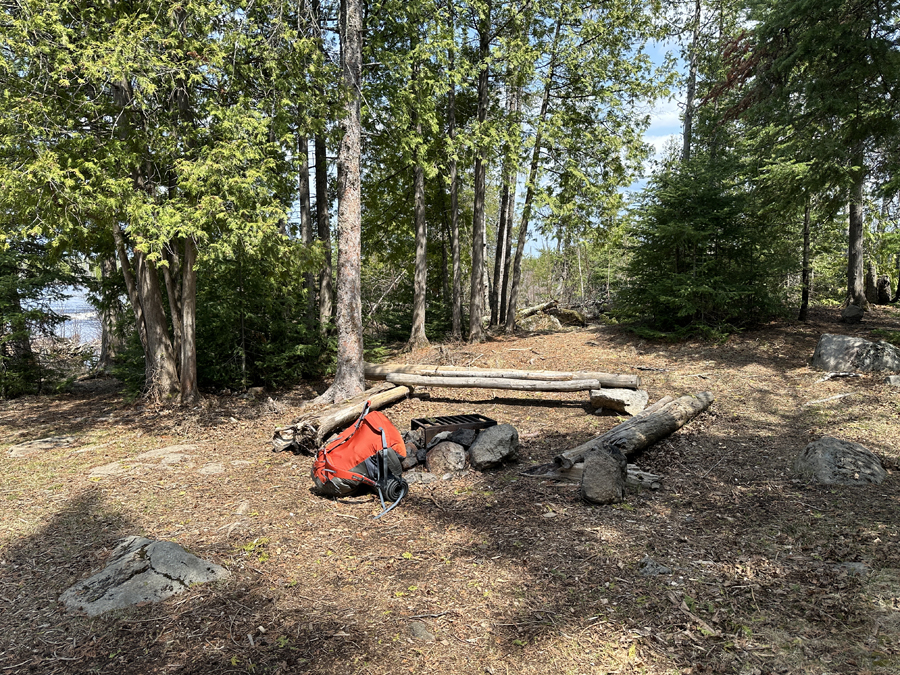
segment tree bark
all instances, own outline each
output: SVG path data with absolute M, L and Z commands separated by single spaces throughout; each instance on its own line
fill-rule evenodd
M 447 105 L 448 135 L 450 142 L 449 179 L 450 201 L 450 235 L 452 278 L 452 320 L 451 337 L 455 339 L 462 339 L 462 300 L 460 246 L 459 235 L 457 163 L 455 141 L 456 133 L 455 72 L 455 18 L 454 3 L 449 1 L 451 40 L 451 45 L 449 49 L 449 70 L 451 79 Z
M 333 268 L 329 206 L 326 143 L 324 130 L 315 135 L 314 146 L 317 235 L 324 248 L 325 260 L 319 279 L 319 291 L 318 296 L 320 331 L 325 334 L 332 320 L 333 309 Z M 321 16 L 319 0 L 313 0 L 311 5 L 314 19 L 318 24 L 321 32 L 325 27 L 325 18 Z M 319 38 L 319 48 L 328 59 L 323 41 Z M 324 90 L 320 88 L 319 93 L 324 99 Z
M 854 179 L 849 206 L 848 266 L 847 272 L 848 286 L 847 292 L 848 302 L 867 310 L 868 306 L 865 295 L 864 280 L 864 235 L 865 231 L 864 214 L 864 195 L 865 173 L 863 153 L 859 150 L 854 157 Z
M 598 372 L 581 372 L 547 371 L 543 370 L 531 371 L 507 369 L 494 369 L 462 368 L 451 366 L 440 366 L 420 364 L 401 365 L 389 364 L 365 364 L 365 377 L 370 380 L 383 380 L 394 374 L 420 375 L 447 378 L 497 378 L 523 380 L 556 381 L 588 380 L 599 381 L 602 387 L 611 388 L 625 388 L 636 389 L 640 387 L 641 381 L 637 375 L 623 375 Z
M 199 400 L 198 377 L 196 350 L 196 266 L 197 249 L 193 237 L 187 236 L 184 241 L 184 256 L 182 274 L 182 315 L 183 335 L 181 343 L 181 371 L 180 376 L 181 400 L 183 404 L 193 404 Z
M 806 321 L 808 317 L 808 313 L 810 290 L 811 271 L 810 260 L 810 216 L 811 209 L 808 197 L 804 212 L 803 235 L 802 260 L 801 293 L 801 301 L 798 316 L 798 321 Z
M 108 293 L 103 293 L 101 300 L 103 306 L 99 313 L 101 328 L 101 348 L 98 363 L 98 369 L 102 372 L 107 373 L 111 372 L 119 351 L 124 345 L 118 330 L 121 318 L 120 313 L 121 307 L 117 297 L 113 297 Z M 113 255 L 102 257 L 100 261 L 101 278 L 104 282 L 113 276 L 116 266 L 116 260 Z
M 163 307 L 157 270 L 152 262 L 148 260 L 143 252 L 135 251 L 137 289 L 140 298 L 147 338 L 147 350 L 145 354 L 145 388 L 147 396 L 167 400 L 178 393 L 179 383 L 175 354 L 168 334 L 166 317 Z
M 501 290 L 505 283 L 504 274 L 507 266 L 506 262 L 507 242 L 510 237 L 509 206 L 512 177 L 515 173 L 514 162 L 512 156 L 511 141 L 507 140 L 501 173 L 501 195 L 496 247 L 490 299 L 490 326 L 497 326 L 501 319 L 501 314 L 504 320 L 506 315 L 501 309 Z M 515 105 L 515 93 L 511 83 L 512 71 L 508 68 L 507 73 L 508 86 L 507 97 L 507 113 L 511 127 L 514 115 Z
M 304 247 L 311 248 L 313 241 L 313 229 L 311 212 L 310 193 L 309 148 L 309 139 L 305 136 L 301 136 L 298 141 L 298 152 L 300 160 L 298 170 L 298 198 L 300 209 L 300 237 Z M 314 273 L 310 271 L 305 273 L 305 284 L 307 295 L 306 321 L 308 326 L 312 327 L 315 319 L 315 305 L 316 285 Z
M 700 30 L 701 10 L 701 0 L 695 0 L 695 10 L 692 22 L 692 41 L 689 50 L 689 67 L 684 118 L 682 162 L 686 163 L 690 161 L 692 140 L 692 128 L 698 64 Z
M 551 60 L 542 98 L 541 105 L 536 127 L 534 145 L 529 173 L 525 198 L 518 236 L 518 241 L 514 265 L 512 271 L 512 280 L 510 284 L 509 297 L 504 329 L 509 333 L 514 330 L 516 318 L 516 307 L 521 275 L 521 267 L 528 238 L 528 230 L 533 200 L 535 193 L 542 141 L 542 128 L 545 123 L 549 107 L 550 92 L 555 74 L 556 58 L 556 52 L 562 25 L 562 15 L 559 16 L 555 29 Z
M 672 433 L 709 407 L 714 400 L 713 394 L 707 391 L 694 395 L 688 395 L 661 405 L 662 401 L 658 402 L 632 418 L 582 445 L 556 456 L 553 461 L 563 469 L 569 469 L 576 463 L 582 460 L 589 451 L 602 448 L 616 448 L 628 457 L 633 455 Z
M 427 264 L 427 227 L 425 213 L 425 190 L 424 167 L 422 162 L 421 145 L 416 152 L 416 163 L 414 167 L 414 218 L 415 240 L 414 287 L 411 334 L 405 349 L 412 351 L 425 347 L 429 344 L 425 331 Z M 414 110 L 416 132 L 421 143 L 422 133 L 422 126 L 417 114 Z
M 502 280 L 498 310 L 498 324 L 505 323 L 508 309 L 508 302 L 511 270 L 512 234 L 515 211 L 518 172 L 516 168 L 512 173 L 510 184 L 510 196 L 507 202 L 506 231 L 504 257 L 504 267 L 502 273 Z M 518 115 L 521 95 L 521 88 L 516 88 L 514 114 Z M 518 131 L 518 121 L 516 125 Z
M 148 351 L 146 330 L 144 322 L 143 313 L 139 294 L 137 290 L 137 284 L 129 257 L 124 242 L 124 236 L 118 223 L 113 222 L 113 234 L 117 256 L 122 270 L 128 296 L 135 319 L 135 324 L 145 355 Z
M 338 337 L 336 376 L 328 397 L 339 403 L 364 391 L 363 366 L 363 346 L 361 304 L 361 187 L 360 179 L 361 129 L 360 109 L 362 61 L 361 55 L 363 22 L 361 0 L 344 0 L 344 9 L 341 25 L 341 48 L 343 79 L 348 95 L 343 123 L 343 135 L 338 156 L 339 179 L 338 184 L 338 253 L 337 280 L 337 309 L 336 322 Z
M 484 140 L 479 138 L 475 155 L 472 254 L 472 262 L 470 292 L 469 342 L 481 342 L 484 336 L 482 324 L 485 288 L 484 259 L 485 227 L 486 156 L 487 152 Z M 492 2 L 488 0 L 478 26 L 479 46 L 479 68 L 477 109 L 478 133 L 483 136 L 489 102 L 489 71 L 490 37 Z
M 175 281 L 175 275 L 177 271 L 177 254 L 168 250 L 165 254 L 167 265 L 163 265 L 163 275 L 169 307 L 172 326 L 173 349 L 178 360 L 178 368 L 181 369 L 181 347 L 183 334 L 181 296 L 181 289 Z

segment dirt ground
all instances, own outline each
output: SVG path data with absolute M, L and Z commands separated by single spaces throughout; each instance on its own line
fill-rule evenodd
M 385 411 L 401 430 L 415 417 L 476 412 L 517 426 L 522 444 L 518 462 L 501 469 L 413 487 L 407 501 L 381 521 L 371 520 L 379 508 L 370 496 L 334 501 L 310 494 L 309 458 L 270 452 L 272 428 L 288 422 L 314 390 L 309 384 L 273 396 L 286 408 L 276 415 L 261 402 L 209 395 L 192 411 L 127 402 L 111 381 L 82 382 L 75 394 L 0 402 L 0 673 L 423 673 L 810 673 L 900 673 L 900 393 L 876 375 L 826 380 L 807 366 L 819 336 L 827 331 L 871 338 L 873 328 L 900 330 L 900 311 L 880 308 L 858 327 L 837 324 L 837 310 L 816 309 L 810 322 L 779 321 L 721 342 L 654 343 L 603 325 L 553 334 L 496 337 L 481 345 L 441 345 L 394 360 L 470 366 L 640 373 L 651 399 L 708 390 L 717 397 L 710 410 L 636 459 L 641 468 L 664 476 L 659 491 L 632 492 L 622 505 L 595 508 L 580 501 L 577 486 L 525 478 L 519 472 L 612 427 L 622 419 L 588 414 L 587 395 L 432 389 L 430 400 L 410 399 Z M 229 580 L 195 587 L 167 601 L 92 618 L 67 614 L 57 600 L 65 588 L 99 570 L 119 538 L 135 534 L 174 541 L 231 571 Z M 890 474 L 882 485 L 849 488 L 812 485 L 791 476 L 792 461 L 808 442 L 824 434 L 859 442 L 880 456 Z M 53 435 L 74 435 L 75 444 L 25 457 L 10 457 L 9 445 Z M 143 451 L 185 444 L 186 461 L 164 465 L 133 461 Z M 673 573 L 645 577 L 639 567 L 646 555 Z M 118 471 L 91 472 L 112 464 Z

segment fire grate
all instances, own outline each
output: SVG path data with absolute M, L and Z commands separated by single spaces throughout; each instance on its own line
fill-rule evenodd
M 461 429 L 482 429 L 497 425 L 496 421 L 479 414 L 453 415 L 412 419 L 411 424 L 411 430 L 422 429 L 424 434 L 424 442 L 426 446 L 435 435 L 445 431 L 453 431 Z

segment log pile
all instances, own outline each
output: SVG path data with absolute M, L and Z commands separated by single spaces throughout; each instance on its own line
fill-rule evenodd
M 313 455 L 316 451 L 333 432 L 348 426 L 356 420 L 363 411 L 366 401 L 370 401 L 370 409 L 379 410 L 403 399 L 411 394 L 411 388 L 384 383 L 372 388 L 360 395 L 341 404 L 335 404 L 304 413 L 295 419 L 292 424 L 275 430 L 272 441 L 274 452 L 288 451 Z
M 615 388 L 638 389 L 641 383 L 639 376 L 586 371 L 578 372 L 544 371 L 532 371 L 505 369 L 466 368 L 450 366 L 418 365 L 383 365 L 365 364 L 365 378 L 372 380 L 382 380 L 407 386 L 428 386 L 499 389 L 529 391 L 587 391 L 603 388 Z
M 674 399 L 665 397 L 621 424 L 581 445 L 557 455 L 552 463 L 541 465 L 528 470 L 522 475 L 545 479 L 575 481 L 582 485 L 582 494 L 585 498 L 585 483 L 593 479 L 589 474 L 585 461 L 593 452 L 630 458 L 660 440 L 672 434 L 710 406 L 714 399 L 712 393 L 707 391 Z M 626 482 L 632 485 L 639 484 L 653 488 L 660 481 L 660 477 L 642 472 L 633 465 L 628 465 Z

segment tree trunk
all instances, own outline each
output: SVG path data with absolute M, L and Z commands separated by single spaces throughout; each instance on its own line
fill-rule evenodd
M 427 264 L 427 230 L 425 212 L 425 188 L 424 169 L 421 156 L 421 149 L 416 150 L 416 163 L 414 169 L 414 211 L 415 243 L 414 288 L 411 335 L 406 346 L 406 350 L 413 351 L 429 345 L 425 331 Z M 418 119 L 417 113 L 413 111 L 416 121 L 415 129 L 419 139 L 422 139 L 422 126 Z
M 333 310 L 333 269 L 328 188 L 327 160 L 325 134 L 324 130 L 316 134 L 314 142 L 317 234 L 324 247 L 325 261 L 319 279 L 319 319 L 321 332 L 325 333 L 332 320 Z M 325 18 L 321 16 L 319 0 L 312 0 L 311 6 L 314 19 L 318 24 L 320 32 L 325 29 Z M 319 38 L 319 47 L 328 61 L 328 57 L 323 41 Z M 320 96 L 324 99 L 324 90 L 319 89 Z
M 801 302 L 797 320 L 806 321 L 808 317 L 808 311 L 810 291 L 810 280 L 811 276 L 810 257 L 810 215 L 811 209 L 808 197 L 804 213 L 803 234 L 802 263 L 801 290 Z
M 330 389 L 330 397 L 337 403 L 364 392 L 362 323 L 361 312 L 361 202 L 360 166 L 361 148 L 361 120 L 360 115 L 361 75 L 362 9 L 360 0 L 344 0 L 344 9 L 341 25 L 341 56 L 344 85 L 348 93 L 343 124 L 343 135 L 338 156 L 339 179 L 338 184 L 338 235 L 337 308 L 336 323 L 338 336 L 337 367 L 334 383 Z
M 300 236 L 304 247 L 311 248 L 313 241 L 313 233 L 310 198 L 309 144 L 307 136 L 301 136 L 298 141 L 299 166 L 298 171 L 298 198 L 300 209 Z M 305 284 L 307 295 L 306 321 L 308 326 L 312 328 L 315 318 L 315 306 L 316 284 L 314 275 L 311 271 L 305 273 Z
M 171 318 L 173 338 L 173 347 L 180 371 L 181 365 L 181 347 L 183 334 L 181 297 L 181 290 L 175 282 L 175 275 L 177 271 L 177 254 L 168 250 L 165 255 L 168 264 L 163 267 L 163 274 Z
M 449 70 L 451 74 L 451 81 L 448 97 L 447 107 L 448 133 L 451 149 L 451 155 L 449 163 L 449 185 L 451 206 L 450 221 L 450 235 L 452 278 L 452 320 L 451 337 L 455 339 L 462 339 L 462 300 L 460 247 L 459 234 L 457 165 L 455 141 L 456 133 L 455 83 L 452 79 L 455 69 L 455 17 L 454 4 L 450 1 L 450 17 L 451 45 L 449 49 Z
M 849 206 L 848 266 L 847 270 L 848 288 L 847 292 L 848 302 L 864 309 L 869 308 L 865 297 L 864 278 L 864 237 L 865 229 L 863 207 L 864 209 L 864 191 L 865 177 L 864 158 L 862 152 L 857 152 L 854 161 L 854 181 Z
M 512 172 L 510 184 L 510 195 L 507 202 L 506 231 L 504 257 L 504 268 L 502 272 L 502 280 L 498 310 L 498 324 L 505 323 L 508 309 L 508 302 L 511 270 L 512 234 L 515 211 L 515 202 L 517 186 L 518 169 Z M 514 113 L 518 116 L 521 94 L 521 88 L 516 88 Z M 518 145 L 515 153 L 518 155 Z M 518 121 L 516 125 L 518 131 Z
M 516 318 L 516 307 L 521 276 L 521 267 L 528 238 L 528 230 L 538 171 L 542 139 L 542 129 L 547 117 L 551 89 L 555 73 L 556 55 L 557 47 L 562 25 L 562 15 L 557 20 L 553 42 L 551 60 L 542 98 L 540 110 L 537 122 L 531 163 L 529 173 L 525 198 L 518 236 L 518 242 L 509 293 L 509 298 L 505 323 L 505 329 L 508 333 L 514 331 Z
M 140 297 L 137 288 L 137 284 L 124 242 L 124 236 L 118 223 L 113 222 L 113 235 L 120 266 L 122 270 L 128 296 L 135 319 L 135 324 L 144 353 L 148 353 L 148 347 L 146 331 Z
M 485 139 L 478 139 L 475 158 L 472 251 L 472 262 L 470 292 L 469 342 L 481 342 L 484 337 L 482 322 L 485 288 L 484 259 L 485 233 L 485 205 L 487 148 Z M 478 94 L 477 107 L 478 134 L 483 135 L 489 102 L 489 71 L 490 37 L 492 2 L 488 0 L 478 26 L 479 46 L 479 74 L 477 90 Z
M 695 0 L 695 10 L 692 25 L 692 40 L 689 53 L 689 67 L 684 118 L 682 163 L 690 162 L 692 138 L 692 128 L 698 64 L 701 11 L 701 0 Z
M 184 241 L 184 256 L 182 274 L 182 313 L 183 335 L 181 343 L 181 371 L 180 375 L 181 391 L 181 399 L 183 404 L 193 404 L 199 400 L 198 375 L 196 353 L 196 272 L 195 268 L 197 253 L 196 245 L 192 237 L 188 236 Z
M 365 378 L 372 380 L 383 380 L 394 374 L 407 374 L 451 378 L 483 378 L 552 381 L 592 380 L 599 381 L 602 387 L 611 388 L 625 388 L 636 389 L 640 387 L 641 381 L 637 375 L 623 375 L 589 371 L 585 372 L 550 371 L 541 370 L 533 371 L 506 369 L 463 368 L 451 366 L 439 366 L 423 364 L 365 364 Z
M 560 454 L 554 458 L 555 463 L 563 469 L 569 469 L 576 463 L 582 460 L 588 452 L 600 448 L 616 448 L 628 458 L 679 429 L 701 412 L 707 409 L 714 400 L 713 394 L 707 391 L 694 395 L 688 395 L 662 405 L 658 402 L 632 418 L 584 444 Z
M 167 329 L 167 322 L 162 302 L 161 293 L 157 271 L 153 263 L 146 258 L 146 254 L 140 251 L 135 251 L 136 282 L 147 335 L 147 350 L 145 354 L 145 391 L 150 397 L 166 400 L 177 394 L 179 385 L 175 355 Z
M 501 174 L 501 196 L 493 276 L 490 299 L 490 326 L 497 326 L 502 315 L 505 320 L 505 314 L 501 309 L 501 290 L 504 285 L 504 272 L 507 266 L 505 258 L 507 249 L 507 241 L 510 237 L 509 204 L 511 197 L 511 176 L 515 174 L 515 163 L 512 156 L 511 140 L 507 139 Z M 507 114 L 512 128 L 515 108 L 515 93 L 511 83 L 512 71 L 508 68 L 507 73 L 508 88 L 507 95 Z M 508 128 L 507 133 L 512 133 Z
M 98 370 L 105 373 L 111 372 L 119 351 L 123 346 L 123 341 L 118 330 L 121 318 L 120 313 L 121 308 L 118 299 L 111 294 L 105 292 L 100 296 L 103 306 L 99 313 L 99 317 L 101 325 L 101 348 L 98 363 Z M 100 261 L 101 279 L 105 282 L 111 278 L 115 272 L 116 260 L 113 255 L 102 257 Z

